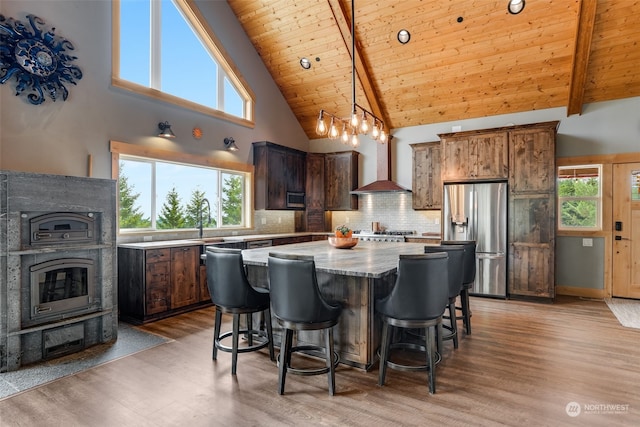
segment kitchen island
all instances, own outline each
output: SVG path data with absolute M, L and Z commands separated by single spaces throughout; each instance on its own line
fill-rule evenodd
M 304 243 L 247 250 L 242 251 L 250 282 L 255 286 L 268 288 L 268 278 L 267 261 L 269 252 L 299 255 L 314 255 L 320 291 L 327 300 L 340 302 L 343 307 L 341 318 L 334 332 L 336 347 L 340 354 L 342 362 L 367 370 L 377 361 L 376 351 L 379 345 L 381 329 L 381 322 L 375 315 L 374 308 L 375 300 L 387 295 L 395 282 L 399 254 L 419 254 L 424 252 L 424 244 L 419 243 L 389 242 L 360 242 L 352 249 L 335 249 L 326 241 L 317 241 Z M 321 336 L 310 332 L 299 332 L 298 341 L 303 344 L 323 345 Z M 280 329 L 273 318 L 275 340 L 278 342 Z

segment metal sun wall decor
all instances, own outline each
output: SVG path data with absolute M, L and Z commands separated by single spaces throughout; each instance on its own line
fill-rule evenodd
M 15 76 L 17 81 L 16 96 L 25 93 L 31 104 L 38 105 L 45 101 L 46 94 L 55 102 L 61 95 L 63 100 L 67 99 L 69 93 L 64 83 L 76 84 L 75 80 L 79 80 L 83 77 L 81 70 L 71 63 L 78 57 L 67 55 L 66 50 L 74 50 L 72 43 L 54 34 L 55 27 L 45 32 L 40 27 L 45 24 L 44 20 L 32 15 L 26 15 L 31 29 L 18 20 L 0 15 L 0 84 L 3 84 Z

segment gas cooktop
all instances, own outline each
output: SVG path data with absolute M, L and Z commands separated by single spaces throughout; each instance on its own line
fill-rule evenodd
M 398 236 L 413 235 L 417 233 L 415 231 L 401 230 L 372 231 L 360 230 L 354 230 L 353 233 L 354 235 L 369 236 L 378 236 L 376 235 L 385 236 Z

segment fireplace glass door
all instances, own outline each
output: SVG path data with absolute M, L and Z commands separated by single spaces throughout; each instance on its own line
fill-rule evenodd
M 67 258 L 53 260 L 38 264 L 31 267 L 31 283 L 32 319 L 46 318 L 60 314 L 85 309 L 90 306 L 94 279 L 94 261 L 88 259 Z

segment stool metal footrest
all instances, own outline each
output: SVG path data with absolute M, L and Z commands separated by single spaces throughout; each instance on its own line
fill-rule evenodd
M 269 341 L 266 332 L 261 330 L 252 330 L 244 329 L 239 331 L 240 334 L 247 334 L 256 335 L 265 338 L 265 341 L 259 341 L 255 344 L 244 347 L 239 347 L 237 350 L 238 353 L 242 353 L 254 351 L 261 349 L 269 345 Z M 231 346 L 222 345 L 221 341 L 229 337 L 233 337 L 233 331 L 229 331 L 220 335 L 220 336 L 214 343 L 217 349 L 227 352 L 232 352 L 233 350 Z
M 287 373 L 290 373 L 303 376 L 308 376 L 324 374 L 328 373 L 330 371 L 330 367 L 314 368 L 307 368 L 303 369 L 299 368 L 295 368 L 288 365 L 287 367 Z M 295 346 L 291 347 L 291 353 L 302 352 L 306 354 L 310 352 L 317 352 L 324 355 L 326 351 L 324 347 L 309 345 L 302 346 Z M 334 351 L 334 368 L 337 367 L 340 361 L 339 353 Z M 279 354 L 277 361 L 277 366 L 280 366 L 282 354 Z
M 428 365 L 410 365 L 394 362 L 388 359 L 386 363 L 387 367 L 389 367 L 395 370 L 406 371 L 428 371 L 429 369 Z M 413 343 L 401 342 L 399 343 L 392 343 L 390 346 L 390 350 L 410 350 L 418 352 L 422 352 L 426 353 L 426 346 Z M 441 359 L 440 353 L 436 351 L 435 354 L 436 358 L 435 363 L 436 364 L 440 363 Z M 378 350 L 377 354 L 380 359 L 380 350 Z

